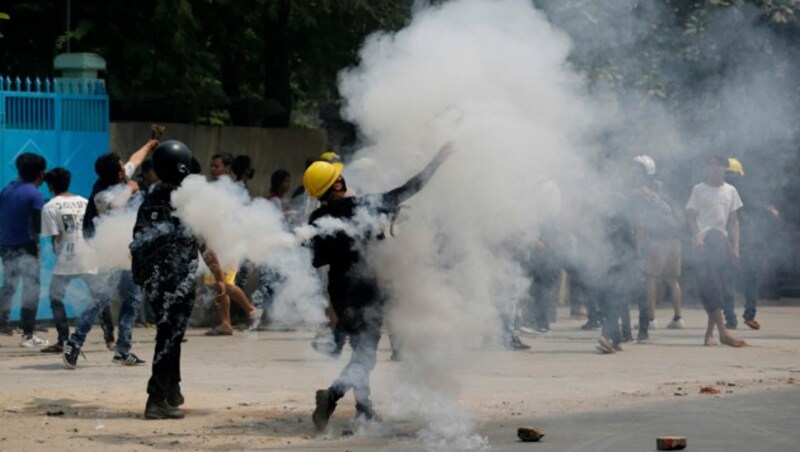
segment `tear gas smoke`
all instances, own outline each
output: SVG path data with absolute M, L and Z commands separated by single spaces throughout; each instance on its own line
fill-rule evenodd
M 561 8 L 560 2 L 541 1 L 568 34 L 555 26 L 529 0 L 461 0 L 419 9 L 405 28 L 395 33 L 376 33 L 368 38 L 360 52 L 359 65 L 341 72 L 339 87 L 345 102 L 343 115 L 358 126 L 364 144 L 353 160 L 370 158 L 374 174 L 346 173 L 350 185 L 390 190 L 416 171 L 444 142 L 452 142 L 458 153 L 442 167 L 426 189 L 409 202 L 413 207 L 402 217 L 402 234 L 376 248 L 372 256 L 390 298 L 389 323 L 403 342 L 405 359 L 400 394 L 394 399 L 393 412 L 419 415 L 429 423 L 422 435 L 431 448 L 462 439 L 470 424 L 455 401 L 459 365 L 486 336 L 498 335 L 501 313 L 512 311 L 516 301 L 525 298 L 529 282 L 524 264 L 539 236 L 539 225 L 554 219 L 581 244 L 578 259 L 591 281 L 602 278 L 610 251 L 601 229 L 618 192 L 625 186 L 632 157 L 646 152 L 660 160 L 690 157 L 699 152 L 723 152 L 735 145 L 754 147 L 771 140 L 757 128 L 796 121 L 796 111 L 775 96 L 787 86 L 770 86 L 764 73 L 770 68 L 747 71 L 754 60 L 734 61 L 734 76 L 724 80 L 703 99 L 688 104 L 697 111 L 710 98 L 723 106 L 709 125 L 716 128 L 718 139 L 700 141 L 663 105 L 643 95 L 609 87 L 601 81 L 590 83 L 571 65 L 572 35 L 600 60 L 619 51 L 633 56 L 659 20 L 670 22 L 673 12 L 655 2 L 612 1 L 593 4 L 611 18 L 600 27 L 588 27 L 581 6 Z M 751 30 L 719 28 L 724 18 L 713 25 L 726 36 Z M 752 118 L 761 112 L 753 106 L 769 110 L 768 120 Z M 744 104 L 736 102 L 747 89 L 754 94 Z M 483 441 L 477 440 L 458 448 L 483 447 Z
M 200 176 L 189 176 L 173 194 L 173 205 L 179 218 L 216 253 L 223 268 L 236 269 L 243 260 L 248 260 L 259 266 L 269 266 L 282 276 L 280 285 L 275 296 L 272 315 L 274 319 L 291 324 L 303 322 L 317 324 L 325 321 L 324 310 L 327 302 L 322 295 L 320 282 L 311 265 L 310 253 L 286 227 L 283 214 L 273 204 L 262 198 L 251 199 L 244 188 L 225 177 L 211 184 Z
M 96 219 L 95 234 L 87 243 L 95 250 L 98 268 L 102 270 L 130 270 L 131 262 L 129 246 L 133 238 L 133 228 L 135 224 L 137 212 L 136 208 L 126 208 L 112 211 Z
M 537 237 L 537 225 L 556 209 L 539 207 L 552 204 L 552 190 L 542 190 L 542 185 L 577 167 L 588 175 L 582 156 L 588 149 L 583 139 L 602 123 L 599 107 L 584 95 L 580 78 L 565 68 L 570 46 L 568 37 L 551 26 L 526 0 L 494 1 L 461 1 L 419 11 L 406 28 L 394 34 L 377 34 L 369 37 L 360 54 L 360 65 L 341 74 L 340 90 L 347 102 L 343 113 L 360 127 L 369 148 L 356 155 L 375 159 L 389 189 L 418 170 L 435 150 L 449 140 L 458 152 L 442 167 L 425 190 L 413 198 L 398 238 L 381 245 L 372 257 L 391 297 L 390 325 L 403 340 L 404 363 L 402 391 L 393 400 L 392 412 L 421 416 L 428 425 L 419 435 L 430 448 L 484 448 L 486 440 L 470 434 L 472 422 L 455 400 L 459 366 L 485 338 L 499 336 L 502 316 L 513 317 L 516 302 L 526 294 L 529 282 L 521 265 Z

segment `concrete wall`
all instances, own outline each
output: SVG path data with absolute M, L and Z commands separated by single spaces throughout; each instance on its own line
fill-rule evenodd
M 318 130 L 290 129 L 271 129 L 244 127 L 230 127 L 208 126 L 165 123 L 166 129 L 161 140 L 176 139 L 187 144 L 201 163 L 205 174 L 207 174 L 211 155 L 218 152 L 228 152 L 235 155 L 245 154 L 250 156 L 256 173 L 250 184 L 251 195 L 264 196 L 268 192 L 270 174 L 277 169 L 285 169 L 292 174 L 292 189 L 300 185 L 306 159 L 317 156 L 323 152 L 325 144 L 325 134 Z M 136 122 L 113 122 L 110 131 L 110 150 L 126 156 L 138 149 L 150 136 L 150 123 Z

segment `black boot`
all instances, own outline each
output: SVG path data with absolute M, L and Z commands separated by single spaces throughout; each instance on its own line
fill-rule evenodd
M 176 385 L 168 395 L 166 400 L 169 406 L 176 408 L 183 405 L 185 401 L 180 389 L 180 386 Z
M 312 419 L 318 431 L 324 431 L 327 425 L 329 419 L 337 406 L 336 399 L 333 393 L 330 389 L 321 389 L 316 392 L 316 407 L 314 413 L 313 411 Z
M 158 399 L 151 396 L 148 399 L 145 411 L 145 419 L 181 419 L 184 417 L 184 413 L 178 409 L 170 406 L 165 399 Z

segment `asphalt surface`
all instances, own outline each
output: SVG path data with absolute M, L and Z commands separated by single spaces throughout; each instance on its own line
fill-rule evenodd
M 757 452 L 783 452 L 800 450 L 800 388 L 769 390 L 759 394 L 709 396 L 703 399 L 686 400 L 677 396 L 675 400 L 616 410 L 534 419 L 520 418 L 516 420 L 481 424 L 475 432 L 486 438 L 492 450 L 551 452 L 600 452 L 655 451 L 657 436 L 683 436 L 687 438 L 687 451 L 700 452 L 746 451 Z M 344 439 L 296 448 L 287 447 L 286 450 L 358 450 L 379 449 L 385 451 L 405 451 L 420 450 L 421 446 L 413 431 L 397 431 L 391 436 L 379 438 L 362 438 Z M 524 426 L 535 426 L 544 430 L 545 436 L 540 442 L 522 442 L 517 439 L 516 429 Z

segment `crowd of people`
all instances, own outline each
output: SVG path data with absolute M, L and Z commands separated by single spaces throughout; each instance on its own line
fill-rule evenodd
M 149 419 L 181 419 L 180 361 L 181 345 L 195 301 L 199 261 L 202 257 L 209 271 L 201 280 L 200 291 L 213 299 L 220 322 L 206 332 L 207 336 L 233 335 L 232 304 L 239 308 L 250 330 L 269 320 L 272 300 L 282 281 L 280 270 L 242 261 L 237 268 L 221 268 L 216 254 L 175 215 L 171 195 L 188 175 L 201 173 L 201 165 L 184 143 L 151 139 L 125 161 L 112 152 L 95 161 L 97 180 L 88 199 L 70 192 L 71 171 L 60 167 L 48 170 L 44 157 L 30 153 L 20 154 L 15 162 L 19 176 L 0 192 L 0 256 L 3 266 L 3 285 L 0 289 L 0 333 L 10 335 L 16 330 L 9 323 L 12 296 L 21 285 L 20 345 L 60 354 L 67 369 L 76 369 L 83 344 L 93 325 L 100 320 L 113 363 L 128 366 L 146 363 L 131 351 L 133 326 L 144 306 L 144 322 L 156 324 L 156 339 L 145 417 Z M 611 191 L 603 198 L 603 214 L 593 226 L 611 250 L 601 269 L 585 267 L 580 253 L 592 252 L 580 225 L 556 216 L 542 220 L 535 248 L 522 260 L 531 282 L 530 293 L 513 312 L 502 312 L 503 344 L 512 351 L 528 349 L 518 334 L 548 334 L 563 281 L 567 281 L 571 314 L 587 317 L 583 330 L 600 330 L 597 349 L 606 355 L 621 352 L 625 342 L 646 342 L 655 324 L 655 306 L 668 294 L 675 311 L 666 328 L 683 329 L 681 271 L 686 264 L 694 270 L 697 291 L 708 318 L 704 344 L 747 345 L 731 333 L 739 326 L 734 309 L 734 274 L 743 282 L 746 304 L 743 323 L 754 330 L 762 327 L 756 319 L 759 266 L 757 223 L 779 217 L 775 206 L 739 193 L 744 168 L 735 157 L 709 156 L 704 181 L 695 185 L 686 204 L 677 203 L 661 189 L 655 160 L 643 154 L 630 160 L 629 180 L 622 191 Z M 338 357 L 348 340 L 354 352 L 339 377 L 326 389 L 317 390 L 313 422 L 323 431 L 339 400 L 352 388 L 359 419 L 376 419 L 370 396 L 369 374 L 375 365 L 387 296 L 381 289 L 376 272 L 364 256 L 371 244 L 384 239 L 390 228 L 380 227 L 353 235 L 344 230 L 313 236 L 308 244 L 316 268 L 327 268 L 328 325 L 312 344 L 318 352 Z M 285 200 L 291 191 L 291 175 L 280 169 L 271 174 L 268 199 L 282 215 L 286 227 L 335 219 L 354 224 L 360 208 L 390 224 L 402 203 L 419 192 L 454 151 L 446 144 L 420 173 L 393 190 L 365 196 L 348 186 L 343 174 L 345 165 L 334 151 L 308 160 L 301 187 Z M 110 270 L 99 267 L 90 239 L 105 216 L 126 208 L 138 212 L 130 244 L 131 268 Z M 50 284 L 50 303 L 58 339 L 53 344 L 36 334 L 40 284 L 39 237 L 51 237 L 56 260 Z M 255 172 L 249 157 L 217 152 L 209 161 L 210 181 L 231 178 L 246 189 Z M 78 312 L 71 335 L 64 300 L 67 287 L 78 278 L 87 285 L 90 301 Z M 115 291 L 120 301 L 116 340 L 109 306 Z M 256 289 L 249 298 L 246 289 L 249 273 L 257 274 Z M 394 360 L 401 350 L 389 324 Z M 638 306 L 638 325 L 631 325 L 630 305 Z M 45 183 L 52 197 L 46 204 L 39 186 Z M 553 182 L 544 184 L 543 191 L 559 191 Z

